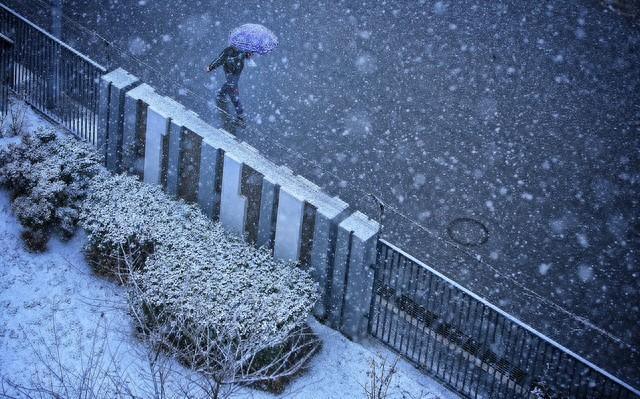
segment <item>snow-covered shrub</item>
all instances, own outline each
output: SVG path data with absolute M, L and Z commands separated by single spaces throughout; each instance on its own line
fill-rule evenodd
M 275 260 L 266 249 L 258 249 L 224 232 L 220 225 L 212 222 L 195 206 L 171 199 L 156 186 L 145 185 L 133 177 L 121 175 L 110 177 L 99 176 L 93 179 L 90 191 L 81 211 L 81 224 L 88 233 L 87 252 L 94 256 L 93 263 L 112 266 L 114 274 L 121 274 L 124 266 L 128 266 L 131 274 L 125 278 L 135 290 L 132 296 L 132 313 L 144 321 L 146 334 L 163 334 L 163 341 L 183 359 L 202 355 L 197 364 L 208 364 L 213 377 L 230 372 L 225 365 L 230 353 L 236 354 L 233 378 L 258 370 L 264 374 L 259 378 L 254 376 L 251 383 L 274 379 L 274 373 L 290 369 L 283 366 L 283 362 L 306 358 L 317 349 L 305 328 L 307 319 L 318 296 L 316 285 L 307 273 L 293 264 Z M 297 357 L 288 351 L 303 349 L 307 351 Z M 270 375 L 269 364 L 275 367 Z
M 0 138 L 4 138 L 7 137 L 7 126 L 5 126 L 5 121 L 9 120 L 8 119 L 8 112 L 1 112 L 0 110 Z
M 560 396 L 556 394 L 550 386 L 543 380 L 539 381 L 535 381 L 532 385 L 531 395 L 535 399 L 556 399 L 560 397 Z
M 23 101 L 17 100 L 19 101 L 12 101 L 5 114 L 0 113 L 0 138 L 20 136 L 24 133 L 24 128 L 27 109 L 28 106 Z
M 71 137 L 58 135 L 52 130 L 41 129 L 31 134 L 22 136 L 20 142 L 8 146 L 0 151 L 0 184 L 11 190 L 13 199 L 13 211 L 24 227 L 31 231 L 22 235 L 29 249 L 45 249 L 47 240 L 51 232 L 58 231 L 66 240 L 72 236 L 77 226 L 80 204 L 84 198 L 90 178 L 101 172 L 99 157 L 91 147 Z
M 27 249 L 32 252 L 44 252 L 47 247 L 47 243 L 49 239 L 49 232 L 45 230 L 39 229 L 26 229 L 21 233 L 21 237 Z
M 165 196 L 159 188 L 140 183 L 136 178 L 124 175 L 116 176 L 98 176 L 92 182 L 85 205 L 81 212 L 81 224 L 88 234 L 88 240 L 85 251 L 91 263 L 99 272 L 124 277 L 122 273 L 127 271 L 125 261 L 130 262 L 135 270 L 144 266 L 145 260 L 154 250 L 155 246 L 167 243 L 171 246 L 177 245 L 180 240 L 199 238 L 193 235 L 204 230 L 198 223 L 208 225 L 197 208 L 174 201 Z

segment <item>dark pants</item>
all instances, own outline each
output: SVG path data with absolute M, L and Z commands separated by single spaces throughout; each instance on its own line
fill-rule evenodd
M 220 105 L 226 101 L 225 97 L 228 96 L 230 99 L 235 109 L 237 116 L 243 116 L 243 109 L 239 97 L 239 89 L 237 83 L 226 82 L 220 89 L 217 94 L 216 100 Z

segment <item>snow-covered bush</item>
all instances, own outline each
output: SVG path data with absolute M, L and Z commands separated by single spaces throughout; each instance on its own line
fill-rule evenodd
M 5 125 L 5 121 L 9 120 L 8 119 L 8 112 L 1 112 L 0 110 L 0 138 L 5 138 L 7 134 L 7 128 Z
M 57 231 L 66 239 L 70 238 L 75 231 L 78 221 L 80 205 L 84 198 L 89 180 L 101 171 L 99 157 L 91 147 L 71 137 L 59 136 L 52 130 L 41 129 L 31 134 L 22 136 L 19 142 L 8 146 L 0 151 L 0 185 L 7 187 L 12 192 L 14 213 L 27 230 L 23 235 L 28 248 L 37 251 L 44 250 L 50 233 Z
M 306 321 L 318 296 L 316 285 L 307 273 L 292 264 L 275 260 L 266 249 L 258 249 L 224 232 L 220 225 L 213 223 L 195 206 L 171 199 L 156 186 L 145 185 L 133 177 L 122 175 L 110 177 L 99 176 L 93 179 L 90 190 L 81 212 L 81 224 L 88 233 L 87 251 L 93 263 L 119 276 L 128 269 L 129 274 L 123 278 L 134 289 L 131 312 L 144 322 L 145 335 L 161 335 L 163 343 L 178 353 L 183 360 L 189 359 L 222 385 L 230 380 L 256 383 L 284 376 L 283 370 L 293 373 L 299 370 L 301 363 L 317 348 L 309 338 Z M 228 366 L 230 353 L 235 355 L 233 367 Z M 307 351 L 300 355 L 291 353 L 303 349 Z
M 19 100 L 17 101 L 12 101 L 5 114 L 0 113 L 0 138 L 3 138 L 23 135 L 26 116 L 26 112 L 28 107 L 23 101 Z M 21 98 L 24 96 L 19 96 L 17 97 Z
M 552 388 L 543 380 L 539 381 L 535 381 L 532 385 L 531 395 L 535 399 L 556 399 L 563 396 L 556 394 Z

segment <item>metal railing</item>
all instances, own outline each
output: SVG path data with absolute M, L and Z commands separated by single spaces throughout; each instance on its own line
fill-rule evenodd
M 12 80 L 12 70 L 13 72 L 12 61 L 13 41 L 4 35 L 0 34 L 0 108 L 0 114 L 6 114 L 8 110 L 9 87 Z
M 21 15 L 0 3 L 0 33 L 13 43 L 13 51 L 2 53 L 2 65 L 6 62 L 10 64 L 12 73 L 8 88 L 47 116 L 69 129 L 78 137 L 95 145 L 97 136 L 98 118 L 98 88 L 100 76 L 106 72 L 105 68 L 67 45 L 32 23 Z
M 384 240 L 378 242 L 378 257 L 376 265 L 369 323 L 369 333 L 380 340 L 455 391 L 469 398 L 620 398 L 640 397 L 639 391 L 552 340 Z

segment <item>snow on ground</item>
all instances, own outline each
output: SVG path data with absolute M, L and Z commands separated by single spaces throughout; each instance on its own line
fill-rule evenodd
M 6 191 L 0 191 L 0 376 L 20 384 L 31 385 L 39 373 L 45 372 L 45 364 L 56 365 L 58 358 L 63 366 L 76 372 L 82 370 L 90 359 L 127 376 L 135 392 L 142 395 L 151 389 L 148 376 L 147 347 L 134 337 L 131 322 L 125 310 L 125 293 L 122 288 L 93 274 L 84 259 L 81 251 L 85 238 L 81 231 L 67 244 L 53 238 L 46 253 L 35 255 L 25 251 L 20 238 L 21 227 L 11 212 L 9 196 Z M 312 360 L 309 370 L 292 384 L 281 397 L 308 398 L 353 398 L 364 397 L 362 386 L 367 382 L 368 365 L 372 357 L 393 359 L 395 355 L 373 342 L 353 343 L 339 333 L 311 319 L 312 327 L 323 341 L 323 350 Z M 455 396 L 408 364 L 401 361 L 392 385 L 393 398 L 454 398 Z M 174 380 L 169 388 L 175 392 L 185 379 L 193 376 L 179 365 L 169 362 Z M 31 129 L 47 123 L 28 109 L 25 127 Z M 273 398 L 273 395 L 244 388 L 237 396 L 254 398 Z M 6 144 L 6 140 L 0 140 L 0 146 Z

